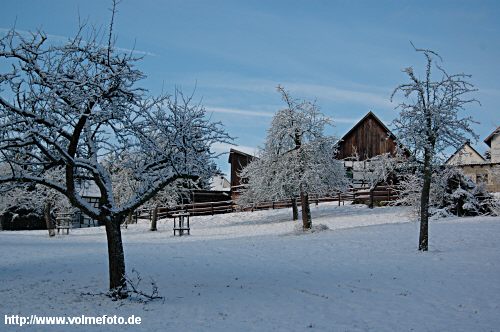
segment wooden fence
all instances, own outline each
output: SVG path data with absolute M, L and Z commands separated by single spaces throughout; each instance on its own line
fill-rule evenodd
M 199 215 L 211 215 L 243 211 L 251 211 L 271 209 L 291 208 L 292 204 L 291 200 L 286 200 L 267 202 L 262 202 L 250 206 L 244 207 L 238 205 L 232 200 L 225 201 L 185 204 L 167 207 L 165 206 L 159 206 L 151 208 L 145 208 L 137 210 L 134 215 L 134 220 L 143 219 L 152 220 L 154 209 L 157 209 L 157 219 L 171 218 L 173 214 L 181 212 L 187 212 L 194 216 Z M 314 194 L 309 194 L 309 200 L 311 204 L 318 204 L 324 202 L 328 202 L 337 201 L 339 206 L 346 201 L 353 201 L 367 204 L 373 208 L 374 202 L 388 202 L 397 199 L 397 192 L 392 186 L 378 186 L 373 189 L 363 188 L 352 189 L 348 192 L 340 193 L 325 197 Z M 297 198 L 297 206 L 301 205 L 300 199 Z
M 210 202 L 187 204 L 165 207 L 167 206 L 159 206 L 151 208 L 144 208 L 136 211 L 134 217 L 135 220 L 142 219 L 146 219 L 151 220 L 152 218 L 154 209 L 157 209 L 157 219 L 171 218 L 173 214 L 181 212 L 188 212 L 192 215 L 211 215 L 223 213 L 228 213 L 236 211 L 237 207 L 235 203 L 231 200 L 226 201 Z
M 367 203 L 372 208 L 375 202 L 388 202 L 396 200 L 398 196 L 396 189 L 392 186 L 383 185 L 379 185 L 372 189 L 368 188 L 360 188 L 354 191 L 354 202 Z

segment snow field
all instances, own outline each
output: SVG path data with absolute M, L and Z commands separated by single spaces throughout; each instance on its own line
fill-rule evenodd
M 132 331 L 454 331 L 498 331 L 500 324 L 500 217 L 480 217 L 433 221 L 430 225 L 430 251 L 424 254 L 417 251 L 418 224 L 410 221 L 405 208 L 376 208 L 372 210 L 356 205 L 336 206 L 334 202 L 312 206 L 313 225 L 326 225 L 328 229 L 305 234 L 296 231 L 296 222 L 290 221 L 291 210 L 274 210 L 191 218 L 192 236 L 172 237 L 172 223 L 161 221 L 158 232 L 148 232 L 148 223 L 140 223 L 123 230 L 127 270 L 137 269 L 143 277 L 142 288 L 147 291 L 150 277 L 155 280 L 165 300 L 143 304 L 129 300 L 114 303 L 104 296 L 80 295 L 105 291 L 108 284 L 106 240 L 103 228 L 75 229 L 68 235 L 50 239 L 44 231 L 0 232 L 0 313 L 5 314 L 76 316 L 81 315 L 134 315 L 142 317 L 142 324 L 134 326 L 49 326 L 26 326 L 0 325 L 0 331 L 116 331 L 125 329 Z

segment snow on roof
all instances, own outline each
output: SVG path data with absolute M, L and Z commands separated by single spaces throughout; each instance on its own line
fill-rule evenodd
M 231 155 L 234 154 L 240 155 L 243 156 L 250 157 L 250 161 L 251 160 L 255 158 L 258 159 L 257 154 L 257 149 L 254 150 L 253 153 L 249 153 L 231 148 L 230 151 L 228 158 L 228 162 L 231 163 Z
M 210 183 L 210 189 L 216 191 L 229 191 L 231 186 L 230 187 L 230 183 L 224 176 L 220 175 L 216 175 L 211 178 Z
M 257 155 L 258 153 L 258 148 L 245 146 L 235 146 L 235 147 L 230 149 L 230 151 L 234 151 L 249 155 L 253 157 Z

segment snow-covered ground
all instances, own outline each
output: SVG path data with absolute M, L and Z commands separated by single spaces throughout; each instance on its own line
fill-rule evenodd
M 339 207 L 332 203 L 326 203 L 312 208 L 314 225 L 326 225 L 328 229 L 305 234 L 296 231 L 288 210 L 275 210 L 191 218 L 192 236 L 173 238 L 171 221 L 160 223 L 158 232 L 149 232 L 147 224 L 132 225 L 123 231 L 127 268 L 141 271 L 145 291 L 150 276 L 156 281 L 165 300 L 144 304 L 127 300 L 115 303 L 103 296 L 81 295 L 85 293 L 105 291 L 108 283 L 106 242 L 103 228 L 73 229 L 69 236 L 48 237 L 45 231 L 0 232 L 0 319 L 5 315 L 90 316 L 138 316 L 142 318 L 142 325 L 126 326 L 126 330 L 139 331 L 415 331 L 500 331 L 500 218 L 482 217 L 433 221 L 430 226 L 430 251 L 424 254 L 417 251 L 418 223 L 410 222 L 406 209 L 397 207 L 368 209 L 364 206 L 348 205 Z M 22 326 L 6 325 L 1 321 L 0 331 L 103 331 L 123 330 L 124 326 Z

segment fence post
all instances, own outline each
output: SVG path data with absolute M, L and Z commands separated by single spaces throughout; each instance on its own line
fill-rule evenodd
M 158 205 L 155 205 L 152 216 L 150 231 L 157 231 L 157 223 L 158 209 Z
M 272 209 L 275 209 L 275 201 L 272 201 Z

